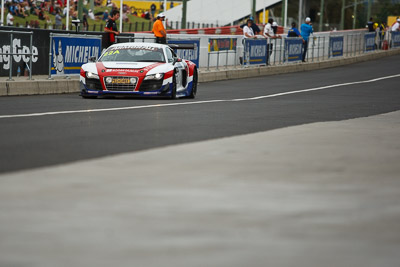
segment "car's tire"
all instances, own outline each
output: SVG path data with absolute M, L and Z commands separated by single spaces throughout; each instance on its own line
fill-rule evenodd
M 194 70 L 193 77 L 192 86 L 191 95 L 190 93 L 189 98 L 194 99 L 197 93 L 198 77 L 198 73 L 196 67 Z
M 176 92 L 177 88 L 176 77 L 176 71 L 177 71 L 179 70 L 175 70 L 173 76 L 172 87 L 171 94 L 170 98 L 172 99 L 176 99 Z

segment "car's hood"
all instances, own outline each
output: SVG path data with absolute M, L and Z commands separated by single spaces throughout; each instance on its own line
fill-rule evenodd
M 102 62 L 105 68 L 110 69 L 141 69 L 147 67 L 151 65 L 157 65 L 160 63 L 148 62 Z

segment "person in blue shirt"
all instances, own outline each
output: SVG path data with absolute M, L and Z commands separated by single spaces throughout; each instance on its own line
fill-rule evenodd
M 293 21 L 291 25 L 292 27 L 293 28 L 289 29 L 287 37 L 302 37 L 299 31 L 296 27 L 296 23 L 294 22 Z
M 308 45 L 309 37 L 312 32 L 313 34 L 313 29 L 311 24 L 311 20 L 308 16 L 305 20 L 305 24 L 304 22 L 301 26 L 301 34 L 304 40 L 304 45 L 303 52 L 302 61 L 305 62 Z

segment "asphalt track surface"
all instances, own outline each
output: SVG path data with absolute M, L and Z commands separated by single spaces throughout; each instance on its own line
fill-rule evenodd
M 400 166 L 398 162 L 400 155 L 400 94 L 397 56 L 340 68 L 251 79 L 200 84 L 198 97 L 194 100 L 103 99 L 85 100 L 73 95 L 0 98 L 1 167 L 0 180 L 0 266 L 39 267 L 47 266 L 70 267 L 144 266 L 149 267 L 202 267 L 207 266 L 230 267 L 320 267 L 398 267 L 400 260 L 400 196 Z
M 183 99 L 173 101 L 164 99 L 102 99 L 90 100 L 82 99 L 75 94 L 69 95 L 60 95 L 5 97 L 0 98 L 0 173 L 40 167 L 165 146 L 239 135 L 316 122 L 335 121 L 369 116 L 398 110 L 400 106 L 399 76 L 398 65 L 400 55 L 389 58 L 330 69 L 240 80 L 224 81 L 200 84 L 198 95 L 195 100 Z M 314 91 L 305 91 L 284 95 L 279 94 L 333 85 L 338 87 L 329 87 Z M 260 96 L 272 96 L 268 98 L 252 99 Z M 372 79 L 387 77 L 382 80 L 372 81 Z M 17 115 L 28 115 L 25 117 L 14 117 Z M 359 81 L 369 81 L 364 84 Z

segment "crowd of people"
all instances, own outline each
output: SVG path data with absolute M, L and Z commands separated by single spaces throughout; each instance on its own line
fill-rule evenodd
M 61 28 L 61 24 L 62 18 L 68 15 L 72 18 L 77 17 L 77 8 L 78 2 L 74 0 L 70 0 L 70 8 L 71 9 L 67 10 L 67 0 L 5 0 L 5 8 L 8 12 L 7 17 L 7 26 L 14 26 L 14 17 L 20 17 L 26 19 L 30 14 L 38 18 L 36 19 L 31 19 L 31 21 L 25 21 L 25 27 L 38 27 L 40 21 L 44 21 L 48 24 L 52 24 L 54 23 L 56 28 Z M 54 21 L 50 17 L 50 15 L 54 16 Z
M 57 29 L 62 29 L 62 20 L 68 15 L 72 20 L 78 18 L 78 0 L 69 0 L 69 10 L 67 10 L 67 0 L 5 0 L 4 8 L 6 16 L 6 26 L 23 26 L 33 28 L 38 28 L 41 20 L 45 22 L 49 25 L 53 25 Z M 88 19 L 96 20 L 100 20 L 107 22 L 112 11 L 119 8 L 110 0 L 95 0 L 94 3 L 95 7 L 105 7 L 108 9 L 96 12 L 91 9 L 85 9 L 89 2 L 86 0 L 84 1 L 83 16 L 83 25 L 84 29 L 88 29 Z M 143 10 L 124 4 L 121 16 L 125 23 L 130 23 L 129 15 L 135 16 L 154 21 L 156 20 L 155 13 L 163 9 L 162 3 L 159 9 L 153 3 L 149 9 Z M 15 25 L 15 18 L 17 17 L 23 18 L 25 22 L 25 25 Z M 172 1 L 170 5 L 174 5 Z M 33 19 L 30 15 L 34 15 Z
M 4 7 L 8 12 L 7 17 L 7 26 L 14 26 L 14 17 L 19 17 L 24 18 L 28 17 L 28 15 L 32 14 L 38 17 L 38 20 L 43 20 L 49 23 L 51 22 L 48 14 L 53 14 L 55 15 L 57 11 L 57 7 L 59 7 L 59 0 L 55 4 L 54 0 L 51 2 L 46 1 L 30 0 L 6 0 Z M 27 20 L 25 26 L 30 27 L 35 26 L 35 20 L 30 23 Z

